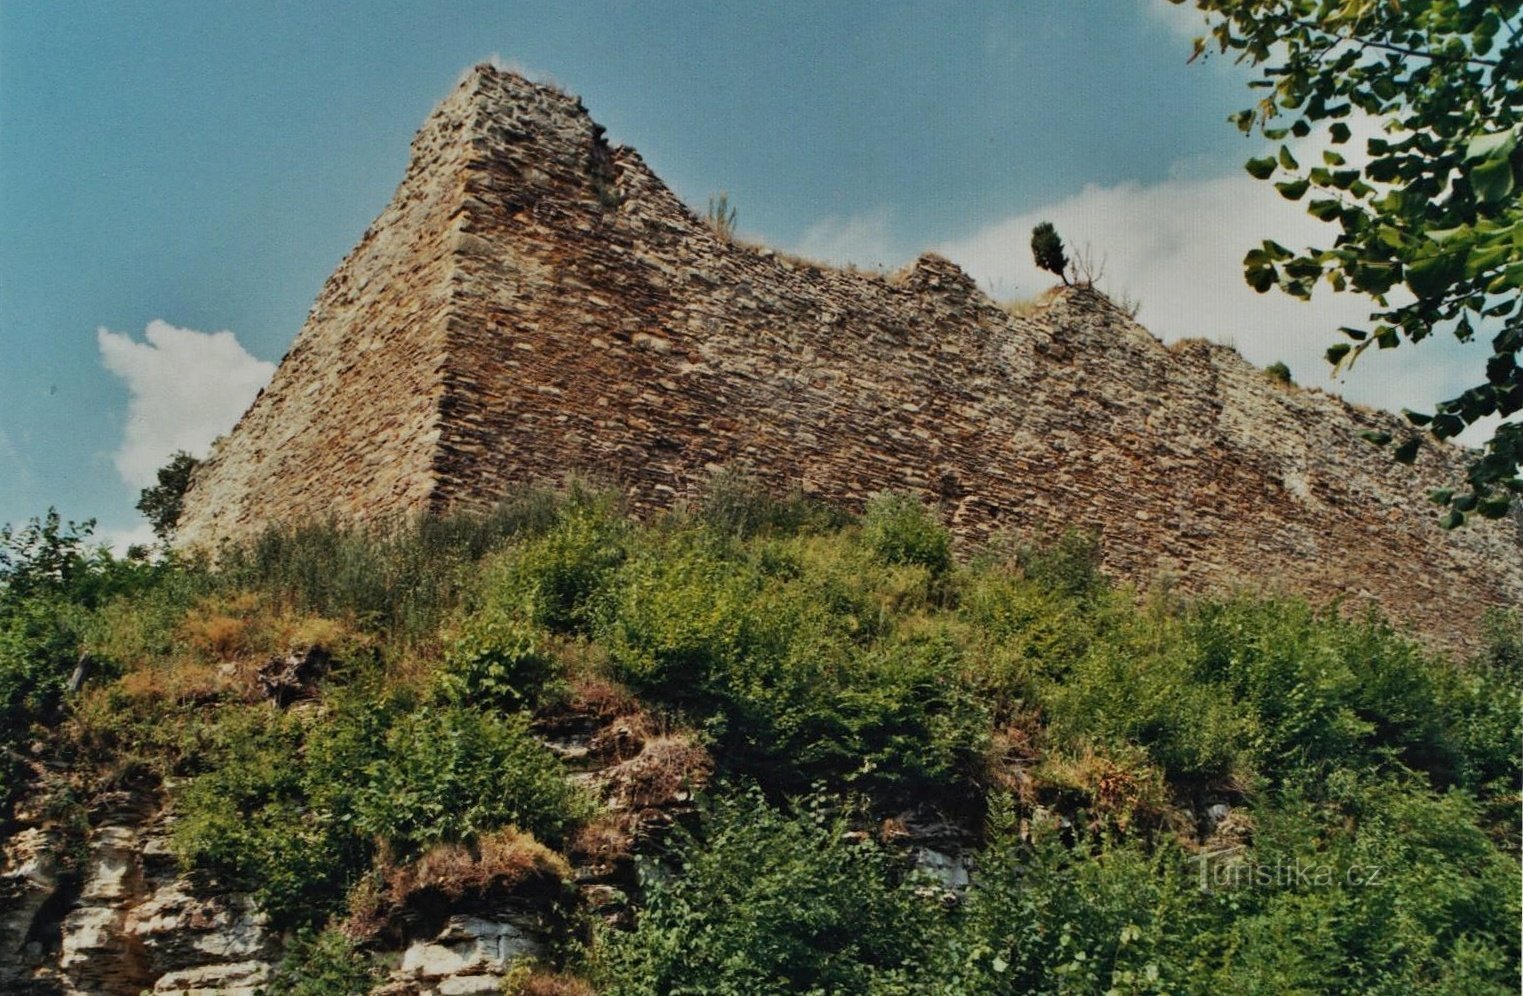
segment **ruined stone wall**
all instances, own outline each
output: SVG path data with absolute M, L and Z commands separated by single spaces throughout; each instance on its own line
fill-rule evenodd
M 717 467 L 742 467 L 767 483 L 855 506 L 880 489 L 910 489 L 937 503 L 960 536 L 973 542 L 1001 529 L 1029 535 L 1071 525 L 1102 530 L 1107 570 L 1144 585 L 1167 576 L 1191 591 L 1251 585 L 1378 600 L 1397 619 L 1445 639 L 1464 640 L 1485 607 L 1523 601 L 1523 553 L 1515 521 L 1444 533 L 1422 495 L 1460 476 L 1461 452 L 1425 443 L 1417 469 L 1402 467 L 1358 437 L 1361 430 L 1396 428 L 1394 416 L 1357 409 L 1323 392 L 1276 384 L 1228 349 L 1195 342 L 1166 347 L 1092 291 L 1067 291 L 1023 318 L 997 307 L 954 265 L 930 255 L 893 277 L 834 270 L 721 239 L 674 198 L 631 149 L 610 148 L 576 99 L 484 67 L 469 77 L 425 125 L 397 200 L 330 284 L 276 382 L 194 485 L 183 535 L 194 542 L 239 535 L 262 520 L 323 514 L 332 507 L 361 520 L 422 507 L 484 507 L 523 484 L 584 470 L 621 483 L 637 511 L 662 508 L 695 493 Z M 341 423 L 374 421 L 372 406 L 396 404 L 341 361 L 352 349 L 300 352 L 304 343 L 350 342 L 362 325 L 375 343 L 370 370 L 413 382 L 438 369 L 436 428 L 388 416 L 393 436 L 326 440 L 307 423 L 284 421 L 320 382 Z M 279 496 L 250 505 L 247 453 L 266 452 Z M 414 466 L 424 440 L 432 465 L 402 488 L 355 469 Z M 447 254 L 378 268 L 370 240 Z M 402 274 L 407 297 L 400 296 L 378 271 Z M 398 202 L 433 206 L 399 215 Z
M 463 165 L 471 150 L 469 94 L 461 91 L 440 107 L 414 141 L 412 162 L 395 198 L 324 286 L 304 326 L 272 379 L 231 434 L 219 441 L 193 483 L 178 532 L 186 543 L 208 545 L 226 537 L 247 535 L 269 521 L 287 517 L 367 519 L 386 512 L 412 512 L 424 508 L 435 491 L 433 464 L 445 365 L 445 323 L 453 281 Z

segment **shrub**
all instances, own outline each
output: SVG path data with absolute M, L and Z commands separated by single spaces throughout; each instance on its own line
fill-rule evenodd
M 1038 267 L 1061 277 L 1066 285 L 1068 281 L 1066 274 L 1069 263 L 1062 241 L 1051 222 L 1043 222 L 1032 228 L 1031 245 L 1034 261 Z
M 572 823 L 586 813 L 585 805 L 570 785 L 554 755 L 533 738 L 523 715 L 498 716 L 467 708 L 424 707 L 401 715 L 386 733 L 380 752 L 380 763 L 358 791 L 353 816 L 355 830 L 388 841 L 402 854 L 440 842 L 468 840 L 485 831 L 511 824 L 547 842 L 558 843 Z
M 806 498 L 796 489 L 781 497 L 775 496 L 756 480 L 742 473 L 726 470 L 716 474 L 710 480 L 697 510 L 697 519 L 715 533 L 745 540 L 758 535 L 793 535 L 805 530 L 821 530 L 843 524 L 844 517 L 830 507 Z
M 647 865 L 643 877 L 647 899 L 636 929 L 629 934 L 601 931 L 594 953 L 594 979 L 609 994 L 709 993 L 722 996 L 793 992 L 850 994 L 888 991 L 885 986 L 899 985 L 927 955 L 941 911 L 901 885 L 897 863 L 868 836 L 854 833 L 846 814 L 831 811 L 819 799 L 794 810 L 772 809 L 755 790 L 716 801 L 698 837 L 687 837 L 679 852 L 680 871 L 674 876 Z
M 26 779 L 21 750 L 38 725 L 51 726 L 58 722 L 68 683 L 77 667 L 83 677 L 92 663 L 96 672 L 108 671 L 112 662 L 87 660 L 81 654 L 95 613 L 114 599 L 138 595 L 158 585 L 172 568 L 114 559 L 108 551 L 88 545 L 93 523 L 63 523 L 55 510 L 19 529 L 0 527 L 0 825 L 8 821 L 10 808 Z
M 200 463 L 199 459 L 184 451 L 177 451 L 166 465 L 156 471 L 157 484 L 141 490 L 136 507 L 149 521 L 155 536 L 164 543 L 170 540 L 182 512 L 184 495 L 188 489 L 193 473 Z
M 1277 383 L 1289 386 L 1294 383 L 1290 369 L 1283 361 L 1278 361 L 1265 368 L 1264 373 L 1267 378 Z
M 1144 747 L 1172 780 L 1219 781 L 1247 759 L 1252 723 L 1227 689 L 1199 679 L 1186 642 L 1175 637 L 1156 649 L 1139 647 L 1129 641 L 1107 640 L 1094 642 L 1061 679 L 1041 688 L 1055 737 L 1073 744 L 1094 743 L 1116 748 L 1134 744 Z
M 578 492 L 571 494 L 552 525 L 545 533 L 505 552 L 487 575 L 487 604 L 505 614 L 516 615 L 532 623 L 562 633 L 582 632 L 589 626 L 592 601 L 625 557 L 626 522 L 618 515 L 611 496 Z
M 330 929 L 319 933 L 304 931 L 297 934 L 270 978 L 260 991 L 260 996 L 351 996 L 368 992 L 383 980 L 384 973 L 374 961 L 356 949 L 353 943 L 339 931 Z
M 300 719 L 266 706 L 225 711 L 214 727 L 205 772 L 189 782 L 177 796 L 178 819 L 174 827 L 174 846 L 184 866 L 201 868 L 233 886 L 251 889 L 256 899 L 277 924 L 310 926 L 337 903 L 366 852 L 363 842 L 348 839 L 334 812 L 311 812 L 307 806 L 308 773 L 291 759 L 308 732 Z
M 1107 843 L 1104 838 L 1083 839 L 1077 847 L 1066 846 L 1056 821 L 1037 821 L 1028 840 L 1021 840 L 1007 811 L 997 823 L 993 841 L 978 857 L 980 873 L 968 895 L 963 921 L 940 939 L 939 962 L 928 970 L 926 992 L 944 994 L 1103 993 L 1205 992 L 1190 955 L 1211 921 L 1194 878 L 1178 850 L 1164 845 L 1151 854 L 1138 843 Z
M 1060 595 L 1068 597 L 1085 597 L 1108 589 L 1108 582 L 1100 572 L 1101 546 L 1097 534 L 1070 529 L 1064 531 L 1056 541 L 1023 546 L 1017 553 L 1017 560 L 1024 574 L 1038 585 Z
M 728 767 L 758 777 L 771 787 L 797 792 L 818 778 L 828 778 L 888 797 L 958 795 L 986 738 L 987 717 L 967 692 L 963 660 L 954 640 L 944 634 L 889 641 L 878 616 L 896 611 L 882 600 L 899 596 L 893 587 L 913 575 L 922 587 L 927 573 L 921 566 L 889 568 L 870 561 L 840 562 L 852 550 L 838 541 L 819 547 L 830 566 L 818 566 L 808 540 L 785 548 L 765 543 L 756 552 L 719 546 L 681 532 L 633 556 L 610 586 L 596 634 L 619 678 L 637 692 L 684 710 L 705 732 Z
M 543 699 L 558 669 L 555 659 L 543 649 L 540 637 L 531 626 L 507 617 L 496 611 L 489 610 L 466 619 L 459 633 L 447 648 L 442 682 L 446 695 L 460 702 L 511 710 L 533 705 Z
M 438 843 L 473 840 L 484 833 L 510 824 L 549 842 L 558 842 L 573 823 L 587 814 L 590 806 L 567 781 L 555 757 L 532 737 L 523 716 L 504 717 L 457 706 L 411 708 L 407 702 L 377 698 L 358 688 L 336 702 L 330 719 L 305 718 L 262 706 L 230 712 L 218 722 L 207 769 L 179 792 L 175 847 L 185 865 L 204 869 L 232 885 L 249 888 L 278 926 L 311 925 L 335 909 L 380 844 L 397 857 L 408 857 Z
M 893 564 L 919 564 L 938 574 L 945 571 L 951 563 L 950 534 L 928 509 L 912 496 L 900 493 L 883 493 L 872 499 L 865 510 L 862 527 L 863 543 L 883 562 Z
M 530 490 L 508 500 L 486 515 L 463 513 L 440 517 L 427 516 L 384 528 L 350 527 L 332 521 L 275 525 L 250 542 L 223 550 L 217 564 L 217 579 L 229 589 L 258 591 L 295 610 L 349 621 L 413 644 L 433 639 L 441 622 L 460 604 L 467 586 L 466 569 L 512 538 L 541 532 L 554 522 L 559 500 L 548 492 Z

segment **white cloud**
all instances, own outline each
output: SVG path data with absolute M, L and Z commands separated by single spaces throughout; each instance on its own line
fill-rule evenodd
M 274 365 L 249 355 L 230 331 L 207 333 L 175 327 L 157 319 L 147 325 L 144 342 L 135 341 L 130 335 L 101 328 L 96 332 L 103 365 L 127 384 L 129 396 L 123 439 L 113 458 L 125 483 L 138 488 L 154 483 L 156 470 L 180 449 L 201 456 L 217 435 L 229 431 L 275 370 Z
M 900 256 L 894 249 L 890 232 L 892 218 L 887 210 L 881 208 L 866 214 L 844 217 L 828 217 L 810 226 L 794 247 L 794 251 L 807 258 L 837 265 L 853 264 L 861 267 L 876 268 L 891 266 Z
M 1438 340 L 1385 352 L 1371 351 L 1338 383 L 1332 383 L 1322 353 L 1337 340 L 1339 325 L 1364 325 L 1372 305 L 1368 299 L 1320 286 L 1312 302 L 1301 302 L 1275 290 L 1260 296 L 1243 283 L 1241 261 L 1245 252 L 1267 237 L 1293 248 L 1330 245 L 1337 228 L 1306 216 L 1303 205 L 1281 199 L 1271 186 L 1241 173 L 1202 179 L 1174 179 L 1154 184 L 1127 183 L 1109 187 L 1091 186 L 1061 201 L 988 224 L 966 237 L 937 247 L 997 297 L 1034 296 L 1056 282 L 1033 265 L 1029 245 L 1031 228 L 1043 219 L 1053 222 L 1073 254 L 1087 244 L 1106 263 L 1102 286 L 1117 298 L 1125 294 L 1141 302 L 1140 321 L 1166 342 L 1195 335 L 1235 345 L 1246 358 L 1260 366 L 1284 360 L 1300 383 L 1335 390 L 1349 399 L 1395 410 L 1421 407 L 1451 396 L 1481 375 L 1483 360 L 1477 349 Z
M 154 535 L 151 524 L 141 523 L 131 527 L 119 529 L 99 528 L 94 539 L 108 548 L 115 556 L 122 557 L 133 547 L 151 548 L 158 544 L 160 540 Z
M 1205 15 L 1191 2 L 1175 4 L 1164 0 L 1141 0 L 1144 10 L 1153 19 L 1165 25 L 1181 37 L 1192 40 L 1206 34 L 1208 25 Z

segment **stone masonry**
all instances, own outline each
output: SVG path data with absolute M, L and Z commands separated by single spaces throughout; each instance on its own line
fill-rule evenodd
M 471 72 L 424 124 L 396 197 L 328 282 L 274 379 L 194 478 L 180 526 L 180 542 L 195 547 L 246 537 L 272 521 L 327 517 L 377 523 L 424 511 L 487 507 L 516 488 L 578 471 L 617 483 L 640 513 L 671 506 L 696 494 L 717 468 L 741 468 L 765 483 L 855 507 L 881 489 L 911 490 L 936 503 L 961 540 L 974 542 L 1001 531 L 1030 536 L 1069 526 L 1102 530 L 1105 568 L 1142 586 L 1166 579 L 1190 591 L 1268 588 L 1380 603 L 1394 619 L 1445 642 L 1467 643 L 1485 606 L 1523 603 L 1523 546 L 1516 518 L 1445 533 L 1424 495 L 1461 479 L 1462 451 L 1424 442 L 1417 467 L 1403 467 L 1359 437 L 1362 430 L 1402 431 L 1395 416 L 1354 407 L 1324 392 L 1274 383 L 1230 349 L 1194 340 L 1166 347 L 1096 293 L 1074 288 L 1019 317 L 993 303 L 952 263 L 930 254 L 890 277 L 831 268 L 723 239 L 685 207 L 628 147 L 610 147 L 577 98 L 484 65 Z

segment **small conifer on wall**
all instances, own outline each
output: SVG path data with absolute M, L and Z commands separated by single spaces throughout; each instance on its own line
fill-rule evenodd
M 1042 222 L 1033 228 L 1031 246 L 1035 263 L 1039 268 L 1054 273 L 1064 280 L 1065 285 L 1069 283 L 1066 273 L 1069 264 L 1062 241 L 1051 222 Z

